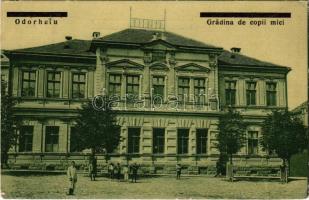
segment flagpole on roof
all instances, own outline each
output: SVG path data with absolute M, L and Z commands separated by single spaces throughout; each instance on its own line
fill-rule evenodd
M 163 29 L 165 32 L 166 28 L 166 9 L 164 9 L 164 27 Z
M 132 7 L 130 5 L 130 11 L 129 24 L 130 29 L 132 27 L 131 22 L 132 24 L 131 16 L 132 18 Z

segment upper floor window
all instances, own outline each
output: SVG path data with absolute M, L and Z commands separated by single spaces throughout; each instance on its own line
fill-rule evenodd
M 195 78 L 194 81 L 194 92 L 195 102 L 198 104 L 204 103 L 205 101 L 205 79 L 203 78 Z
M 109 95 L 112 96 L 116 96 L 120 97 L 121 93 L 121 75 L 119 74 L 110 74 L 109 77 Z
M 20 130 L 19 139 L 19 152 L 30 152 L 32 151 L 33 137 L 33 126 L 22 126 Z
M 137 75 L 128 75 L 126 81 L 126 93 L 127 95 L 138 96 L 139 94 L 139 76 Z
M 48 152 L 56 152 L 58 151 L 59 143 L 59 126 L 46 126 L 45 143 L 45 151 Z
M 152 62 L 157 62 L 155 61 L 161 62 L 165 62 L 166 60 L 166 53 L 163 51 L 156 51 L 152 52 Z
M 164 101 L 164 90 L 165 86 L 164 77 L 162 76 L 154 76 L 152 79 L 152 86 L 153 88 L 152 93 L 154 94 L 152 94 L 154 101 L 154 103 L 160 103 Z
M 248 131 L 248 155 L 257 155 L 258 153 L 258 131 Z
M 22 74 L 22 88 L 21 95 L 27 97 L 33 97 L 35 96 L 36 80 L 36 72 L 34 71 L 23 71 Z
M 60 76 L 61 78 L 60 72 L 48 72 L 47 75 L 47 97 L 59 98 L 60 96 Z
M 185 78 L 179 77 L 178 80 L 178 100 L 182 102 L 187 101 L 188 101 L 190 88 L 190 80 L 189 78 Z
M 72 86 L 72 98 L 84 98 L 85 96 L 85 84 L 86 82 L 85 77 L 85 73 L 73 73 Z
M 246 93 L 247 105 L 256 105 L 256 82 L 246 82 Z
M 225 97 L 226 105 L 235 105 L 236 103 L 236 81 L 225 81 Z
M 266 94 L 267 102 L 267 106 L 276 106 L 276 83 L 272 83 L 268 82 L 270 83 L 266 83 Z

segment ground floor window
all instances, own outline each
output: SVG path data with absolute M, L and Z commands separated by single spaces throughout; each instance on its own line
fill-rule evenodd
M 153 153 L 156 154 L 163 154 L 164 152 L 165 135 L 165 129 L 163 128 L 154 128 L 153 131 Z
M 248 155 L 257 155 L 258 153 L 258 131 L 248 131 Z
M 59 147 L 59 126 L 46 126 L 45 141 L 45 151 L 48 152 L 57 152 Z
M 70 152 L 78 152 L 78 148 L 77 143 L 78 138 L 76 136 L 76 129 L 77 131 L 76 127 L 71 127 L 70 136 Z
M 128 153 L 134 153 L 132 154 L 137 153 L 135 154 L 139 153 L 140 147 L 140 128 L 128 128 Z
M 20 130 L 19 139 L 19 152 L 30 152 L 32 151 L 33 137 L 33 126 L 22 126 Z
M 196 132 L 196 153 L 199 154 L 206 154 L 207 152 L 207 136 L 208 130 L 206 129 L 197 129 Z
M 188 153 L 188 149 L 189 133 L 189 129 L 178 129 L 177 136 L 177 153 L 180 154 L 186 154 Z

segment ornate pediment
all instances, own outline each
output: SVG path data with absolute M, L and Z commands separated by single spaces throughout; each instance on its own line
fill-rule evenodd
M 165 63 L 159 62 L 155 62 L 153 63 L 149 66 L 151 70 L 169 70 L 169 68 Z
M 136 69 L 143 70 L 144 66 L 144 65 L 134 62 L 128 59 L 120 59 L 122 60 L 111 61 L 113 62 L 106 63 L 107 68 L 119 68 Z
M 211 70 L 208 66 L 204 66 L 194 63 L 190 63 L 182 65 L 175 67 L 176 72 L 177 71 L 190 71 L 195 72 L 193 71 L 204 72 L 209 72 Z
M 150 50 L 156 50 L 167 51 L 165 50 L 171 51 L 177 49 L 174 46 L 167 42 L 161 39 L 159 39 L 157 40 L 151 41 L 151 42 L 144 45 L 143 48 L 143 49 Z

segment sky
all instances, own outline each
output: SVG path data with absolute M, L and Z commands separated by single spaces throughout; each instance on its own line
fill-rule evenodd
M 269 1 L 265 2 L 261 1 L 246 2 L 240 1 L 223 2 L 213 1 L 206 2 L 202 1 L 170 1 L 166 2 L 154 1 L 137 2 L 133 1 L 122 2 L 118 1 L 55 1 L 51 2 L 41 1 L 3 1 L 1 11 L 1 49 L 16 49 L 37 46 L 64 41 L 67 34 L 76 39 L 92 39 L 92 33 L 96 31 L 100 32 L 102 36 L 125 29 L 129 28 L 130 8 L 132 17 L 151 19 L 164 19 L 164 9 L 166 13 L 166 30 L 187 37 L 227 49 L 240 46 L 242 54 L 262 60 L 289 67 L 293 70 L 288 75 L 288 100 L 290 109 L 294 108 L 307 100 L 307 2 Z M 206 18 L 200 18 L 200 12 L 291 12 L 291 18 L 284 19 L 284 25 L 269 25 L 269 20 L 266 25 L 258 26 L 248 24 L 251 19 L 246 19 L 247 25 L 209 25 Z M 51 25 L 15 24 L 15 18 L 6 18 L 6 11 L 68 11 L 68 18 L 58 18 L 58 25 Z M 237 23 L 238 18 L 232 20 Z

